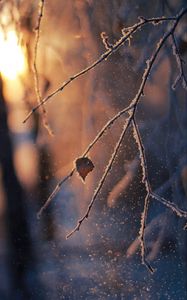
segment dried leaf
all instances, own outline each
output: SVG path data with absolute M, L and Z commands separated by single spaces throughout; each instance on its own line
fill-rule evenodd
M 85 180 L 85 179 L 89 172 L 90 172 L 94 169 L 94 165 L 90 159 L 86 157 L 80 157 L 82 158 L 78 158 L 75 162 L 76 169 L 78 173 L 81 177 L 83 180 L 84 182 Z

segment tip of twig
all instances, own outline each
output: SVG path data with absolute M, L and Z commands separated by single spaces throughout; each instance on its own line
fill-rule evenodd
M 32 114 L 33 113 L 33 109 L 32 111 L 28 113 L 24 120 L 22 122 L 23 124 L 26 123 Z
M 66 240 L 70 238 L 73 234 L 75 232 L 71 232 L 66 235 Z
M 56 135 L 54 133 L 48 124 L 47 124 L 45 121 L 44 126 L 46 129 L 50 137 L 54 137 Z
M 76 231 L 79 231 L 81 224 L 83 220 L 79 220 L 76 227 L 70 232 L 66 235 L 66 239 L 70 238 Z
M 153 268 L 148 262 L 149 261 L 146 261 L 143 263 L 151 274 L 154 274 L 155 273 L 156 269 Z

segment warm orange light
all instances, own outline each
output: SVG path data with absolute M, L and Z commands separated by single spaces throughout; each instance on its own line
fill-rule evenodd
M 23 74 L 26 69 L 26 62 L 23 50 L 19 44 L 18 42 L 18 38 L 15 31 L 11 30 L 6 33 L 6 35 L 2 32 L 0 32 L 0 71 L 3 77 L 4 77 L 11 80 L 15 79 L 19 75 Z

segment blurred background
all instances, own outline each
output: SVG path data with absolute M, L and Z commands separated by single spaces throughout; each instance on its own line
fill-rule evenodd
M 127 106 L 137 93 L 146 64 L 161 37 L 167 28 L 165 23 L 156 26 L 148 25 L 136 33 L 131 40 L 96 68 L 72 83 L 61 93 L 52 98 L 45 107 L 47 111 L 47 121 L 53 135 L 49 134 L 42 122 L 42 110 L 35 111 L 31 118 L 23 125 L 23 121 L 27 114 L 37 103 L 33 70 L 39 9 L 43 1 L 1 0 L 0 5 L 0 219 L 0 300 L 10 300 L 107 299 L 143 299 L 162 299 L 182 300 L 187 298 L 187 244 L 186 233 L 183 229 L 186 220 L 177 217 L 168 209 L 153 200 L 150 205 L 146 232 L 146 242 L 148 250 L 148 259 L 156 271 L 152 276 L 141 263 L 138 237 L 145 196 L 145 188 L 142 183 L 142 175 L 137 146 L 130 127 L 127 133 L 113 166 L 88 218 L 82 225 L 80 230 L 66 241 L 66 236 L 76 224 L 79 217 L 83 215 L 120 135 L 126 116 L 121 117 L 88 154 L 95 166 L 94 171 L 87 176 L 85 185 L 76 174 L 65 184 L 38 221 L 36 214 L 60 180 L 72 169 L 75 159 L 80 156 L 102 127 L 115 113 Z M 105 50 L 100 34 L 105 31 L 109 38 L 109 42 L 113 43 L 120 38 L 122 28 L 130 26 L 137 22 L 139 16 L 150 17 L 175 15 L 186 5 L 185 0 L 158 0 L 154 1 L 138 0 L 57 0 L 49 1 L 45 0 L 44 5 L 44 13 L 41 22 L 36 64 L 38 72 L 40 93 L 44 97 L 57 88 L 72 75 L 84 68 L 100 56 Z M 178 205 L 182 209 L 187 210 L 187 101 L 186 92 L 180 81 L 175 89 L 171 88 L 179 72 L 170 39 L 159 54 L 145 89 L 145 96 L 141 99 L 137 113 L 137 121 L 145 148 L 150 183 L 155 192 Z M 185 61 L 187 57 L 187 17 L 184 16 L 177 28 L 176 37 L 181 57 Z

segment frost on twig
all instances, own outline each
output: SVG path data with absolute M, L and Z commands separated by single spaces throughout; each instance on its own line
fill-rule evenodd
M 101 38 L 104 45 L 107 51 L 108 50 L 109 50 L 113 48 L 113 46 L 110 42 L 109 44 L 109 38 L 105 32 L 102 32 L 101 34 Z

